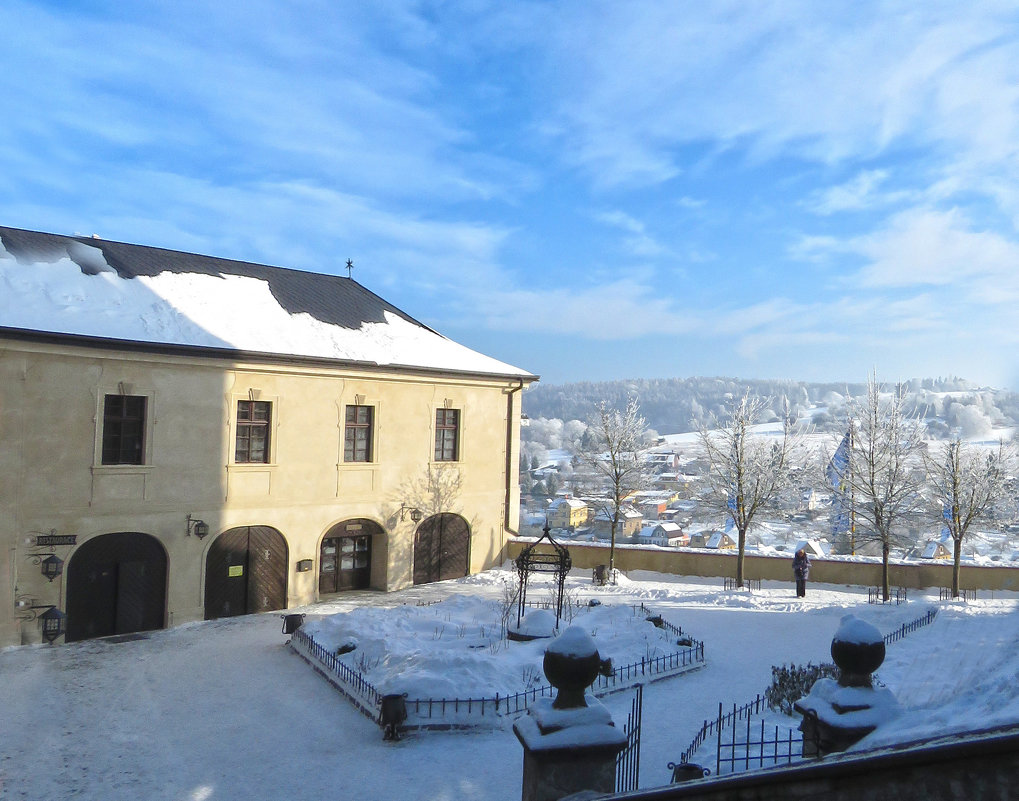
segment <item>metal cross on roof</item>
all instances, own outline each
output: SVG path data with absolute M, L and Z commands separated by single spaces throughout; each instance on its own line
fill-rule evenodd
M 348 258 L 345 265 L 347 269 L 348 273 L 348 278 L 352 277 L 351 276 L 352 270 L 354 267 L 352 260 Z

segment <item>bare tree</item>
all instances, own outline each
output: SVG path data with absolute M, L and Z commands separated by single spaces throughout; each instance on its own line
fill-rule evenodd
M 865 398 L 851 399 L 847 405 L 850 425 L 854 425 L 851 451 L 846 476 L 849 490 L 853 498 L 857 525 L 856 540 L 880 543 L 882 555 L 882 591 L 884 600 L 889 600 L 889 557 L 892 546 L 905 543 L 895 528 L 903 519 L 918 511 L 921 501 L 920 491 L 923 484 L 923 453 L 925 448 L 922 426 L 905 412 L 904 395 L 900 387 L 885 393 L 873 373 L 868 379 Z
M 937 453 L 927 455 L 928 491 L 932 511 L 948 530 L 954 542 L 952 589 L 953 597 L 959 597 L 962 543 L 973 523 L 990 518 L 995 503 L 1005 497 L 1013 453 L 1001 441 L 995 450 L 987 452 L 956 438 L 941 447 Z
M 595 501 L 594 506 L 601 509 L 610 521 L 610 541 L 609 570 L 613 570 L 616 539 L 623 508 L 631 496 L 650 485 L 650 472 L 646 458 L 652 444 L 646 436 L 647 422 L 640 414 L 638 400 L 631 398 L 623 412 L 608 408 L 605 403 L 599 404 L 597 413 L 590 419 L 585 435 L 591 449 L 580 453 L 580 459 L 596 476 L 608 494 L 601 503 Z
M 701 428 L 700 439 L 707 456 L 709 467 L 707 476 L 710 492 L 705 499 L 706 506 L 730 520 L 738 534 L 738 550 L 735 580 L 738 586 L 743 586 L 747 534 L 757 521 L 758 514 L 773 503 L 788 483 L 791 453 L 799 446 L 800 436 L 792 432 L 788 413 L 784 416 L 782 432 L 778 438 L 754 432 L 752 427 L 760 422 L 763 413 L 770 410 L 769 400 L 751 395 L 748 390 L 740 399 L 732 401 L 727 415 L 722 419 L 712 416 L 713 429 Z

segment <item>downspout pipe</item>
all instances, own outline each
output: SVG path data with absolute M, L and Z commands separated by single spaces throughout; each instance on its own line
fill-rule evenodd
M 510 530 L 510 521 L 512 494 L 512 477 L 513 457 L 512 446 L 514 419 L 513 411 L 514 403 L 514 395 L 524 388 L 524 380 L 520 378 L 517 386 L 508 388 L 506 392 L 507 398 L 506 458 L 505 471 L 504 516 L 504 530 L 515 536 L 518 532 Z

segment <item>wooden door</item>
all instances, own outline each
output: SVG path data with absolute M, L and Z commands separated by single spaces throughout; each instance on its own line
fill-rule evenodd
M 205 618 L 212 619 L 285 608 L 289 560 L 286 542 L 275 528 L 260 526 L 245 526 L 229 530 L 220 535 L 210 548 L 206 562 Z
M 67 642 L 162 628 L 165 622 L 167 560 L 161 544 L 155 538 L 143 533 L 126 532 L 103 535 L 86 542 L 73 555 L 68 566 L 67 593 Z
M 469 568 L 470 536 L 469 525 L 460 515 L 440 514 L 429 518 L 421 524 L 415 534 L 414 561 L 413 579 L 415 584 L 420 584 L 460 577 L 467 575 Z

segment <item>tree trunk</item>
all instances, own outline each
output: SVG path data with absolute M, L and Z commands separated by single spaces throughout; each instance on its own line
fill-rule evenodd
M 954 559 L 952 581 L 952 598 L 958 598 L 960 593 L 961 557 L 961 553 L 962 543 L 961 538 L 957 538 L 953 537 L 954 541 Z
M 745 556 L 746 534 L 745 530 L 739 530 L 738 535 L 738 549 L 735 581 L 738 588 L 744 587 L 744 568 Z
M 890 548 L 886 540 L 882 545 L 882 593 L 883 601 L 888 602 L 890 599 L 889 574 L 889 562 Z
M 609 572 L 610 577 L 614 568 L 614 553 L 616 538 L 616 531 L 617 525 L 614 519 L 611 524 L 610 535 L 610 542 L 609 565 L 608 564 Z

